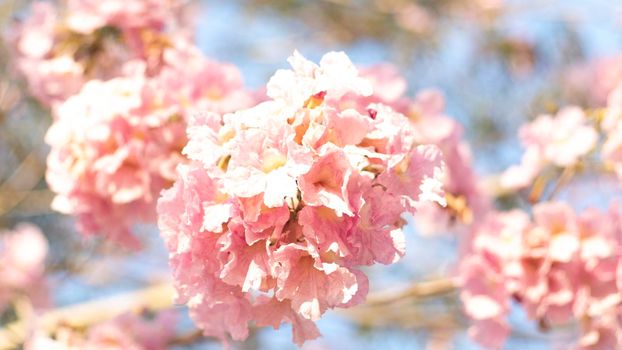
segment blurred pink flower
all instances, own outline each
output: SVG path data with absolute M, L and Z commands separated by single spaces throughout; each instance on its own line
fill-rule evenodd
M 83 84 L 92 79 L 107 80 L 121 75 L 126 64 L 133 60 L 141 60 L 147 63 L 149 74 L 155 74 L 161 65 L 163 51 L 173 46 L 173 42 L 189 40 L 188 30 L 180 25 L 181 7 L 178 1 L 141 0 L 117 1 L 70 0 L 58 10 L 49 2 L 35 1 L 32 5 L 32 14 L 23 21 L 15 25 L 9 37 L 15 49 L 16 67 L 26 79 L 31 93 L 43 104 L 54 107 L 79 91 Z
M 526 149 L 520 164 L 511 166 L 501 175 L 501 186 L 512 189 L 519 189 L 529 186 L 544 168 L 548 166 L 553 166 L 561 168 L 572 167 L 595 147 L 598 137 L 596 130 L 589 124 L 584 112 L 579 107 L 566 107 L 558 112 L 555 116 L 549 115 L 541 115 L 532 122 L 521 127 L 519 134 L 521 142 Z
M 18 225 L 11 231 L 0 231 L 0 315 L 4 311 L 10 301 L 21 294 L 27 296 L 35 308 L 47 307 L 48 303 L 47 287 L 45 280 L 45 261 L 48 251 L 48 243 L 39 228 L 30 224 L 23 223 Z
M 617 344 L 622 338 L 622 323 L 620 319 L 622 292 L 618 278 L 621 259 L 620 248 L 622 225 L 619 207 L 615 202 L 606 213 L 590 208 L 578 216 L 567 204 L 560 202 L 545 202 L 534 206 L 532 223 L 522 212 L 492 213 L 476 228 L 470 250 L 463 258 L 461 264 L 462 298 L 466 312 L 474 321 L 471 333 L 478 342 L 493 348 L 501 347 L 508 333 L 506 320 L 510 298 L 518 303 L 526 312 L 529 318 L 537 321 L 544 326 L 562 325 L 575 320 L 580 322 L 582 334 L 579 347 L 583 349 L 609 349 L 611 344 Z
M 478 342 L 490 348 L 501 348 L 506 338 L 509 334 L 509 328 L 506 318 L 509 313 L 510 299 L 514 292 L 515 284 L 513 280 L 519 266 L 517 262 L 520 252 L 520 236 L 529 223 L 529 218 L 523 212 L 516 210 L 505 213 L 490 212 L 483 221 L 474 226 L 474 230 L 471 247 L 460 263 L 460 271 L 461 297 L 466 314 L 473 320 L 473 324 L 469 330 L 469 335 Z
M 148 28 L 158 30 L 163 30 L 167 25 L 171 25 L 174 20 L 174 14 L 181 4 L 176 0 L 109 0 L 104 2 L 93 0 L 69 0 L 67 7 L 67 25 L 70 29 L 82 34 L 89 34 L 100 28 L 107 26 L 114 26 L 119 28 L 124 31 L 129 31 L 144 28 Z
M 130 233 L 133 223 L 155 221 L 155 200 L 161 190 L 170 186 L 176 177 L 175 167 L 184 160 L 181 151 L 186 142 L 185 130 L 191 115 L 212 112 L 225 112 L 250 105 L 253 99 L 243 88 L 239 72 L 232 66 L 207 60 L 194 47 L 186 47 L 183 51 L 167 50 L 164 60 L 166 64 L 157 76 L 146 76 L 144 64 L 138 61 L 128 75 L 107 81 L 91 80 L 79 92 L 57 107 L 57 119 L 46 134 L 46 141 L 51 147 L 46 178 L 51 189 L 57 194 L 52 205 L 57 211 L 77 216 L 79 230 L 87 234 L 102 233 L 122 244 L 138 248 L 138 242 Z

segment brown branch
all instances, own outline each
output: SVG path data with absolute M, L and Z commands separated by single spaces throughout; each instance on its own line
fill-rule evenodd
M 456 329 L 462 326 L 462 322 L 456 301 L 455 295 L 457 288 L 455 280 L 450 278 L 441 278 L 441 279 L 419 282 L 402 289 L 374 292 L 369 295 L 366 303 L 347 309 L 338 309 L 338 313 L 352 322 L 364 328 L 399 326 L 404 328 L 449 329 Z M 438 299 L 442 302 L 436 304 L 424 302 L 432 298 Z
M 84 328 L 113 318 L 126 312 L 137 311 L 146 308 L 153 311 L 159 311 L 171 308 L 173 304 L 174 289 L 170 283 L 163 283 L 158 285 L 148 287 L 144 289 L 97 300 L 55 309 L 38 316 L 28 315 L 0 330 L 0 349 L 9 349 L 25 341 L 28 333 L 33 328 L 45 334 L 50 334 L 60 325 L 69 326 L 75 328 Z
M 188 332 L 189 333 L 182 334 L 178 336 L 171 341 L 170 341 L 168 345 L 173 346 L 181 346 L 194 344 L 200 340 L 204 340 L 205 337 L 200 329 L 196 329 Z
M 14 211 L 19 213 L 20 216 L 33 216 L 47 214 L 53 212 L 50 206 L 55 194 L 47 189 L 43 189 L 39 190 L 11 191 L 0 192 L 0 217 Z
M 550 201 L 554 199 L 554 198 L 565 185 L 571 180 L 577 170 L 573 167 L 566 167 L 558 178 L 553 188 L 547 198 L 547 201 Z
M 440 296 L 450 294 L 456 290 L 456 282 L 450 278 L 444 278 L 415 283 L 404 289 L 396 290 L 379 291 L 374 293 L 369 294 L 365 303 L 364 306 L 368 307 L 375 306 L 380 306 L 404 299 L 421 299 Z
M 0 197 L 0 217 L 9 212 L 18 205 L 26 198 L 28 193 L 42 180 L 45 169 L 36 151 L 33 151 L 25 157 L 21 163 L 7 180 L 0 184 L 0 194 L 10 193 L 13 195 L 4 195 Z
M 110 297 L 55 309 L 36 317 L 32 315 L 24 315 L 16 322 L 11 324 L 0 330 L 0 349 L 9 348 L 23 342 L 26 338 L 29 330 L 28 326 L 34 320 L 34 328 L 45 334 L 50 334 L 61 325 L 76 328 L 85 328 L 113 318 L 126 312 L 136 311 L 146 308 L 156 312 L 173 307 L 173 301 L 174 289 L 168 282 L 138 290 Z M 354 319 L 359 318 L 364 313 L 372 312 L 377 319 L 382 319 L 383 312 L 377 312 L 385 307 L 398 306 L 402 302 L 449 295 L 456 287 L 453 279 L 445 278 L 441 279 L 416 283 L 402 290 L 374 292 L 369 295 L 367 303 L 356 308 L 339 311 L 342 315 Z M 194 331 L 175 340 L 181 344 L 188 342 L 195 342 L 202 336 L 199 331 Z M 443 318 L 434 319 L 437 325 L 451 325 L 456 323 L 447 316 Z M 406 313 L 402 312 L 385 313 L 395 315 L 403 314 L 402 318 L 417 314 L 417 310 L 411 306 Z M 412 319 L 425 319 L 425 317 L 415 317 Z M 400 311 L 405 310 L 399 306 Z

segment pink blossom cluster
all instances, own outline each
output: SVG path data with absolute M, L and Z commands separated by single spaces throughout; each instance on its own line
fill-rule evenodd
M 0 231 L 0 315 L 5 311 L 11 301 L 18 296 L 26 296 L 35 308 L 46 307 L 48 303 L 46 282 L 44 277 L 45 269 L 45 261 L 48 251 L 48 243 L 39 228 L 33 225 L 24 223 L 17 225 L 13 231 Z
M 32 94 L 42 103 L 53 107 L 79 91 L 83 84 L 92 79 L 108 79 L 120 75 L 125 63 L 134 60 L 147 62 L 150 72 L 157 70 L 160 64 L 163 50 L 175 41 L 187 39 L 187 30 L 179 27 L 180 5 L 177 0 L 114 0 L 108 1 L 86 0 L 70 0 L 58 11 L 51 2 L 43 1 L 33 2 L 30 16 L 16 25 L 10 39 L 15 48 L 16 66 L 26 79 Z
M 446 167 L 446 172 L 443 182 L 447 205 L 442 206 L 434 202 L 423 203 L 415 214 L 415 220 L 418 230 L 425 234 L 445 232 L 458 232 L 466 230 L 470 225 L 485 215 L 490 207 L 490 201 L 479 183 L 479 179 L 472 166 L 470 146 L 463 140 L 463 128 L 457 121 L 445 114 L 445 103 L 441 92 L 431 89 L 421 91 L 412 99 L 406 96 L 407 82 L 392 65 L 379 65 L 361 69 L 361 75 L 372 83 L 374 94 L 367 96 L 347 94 L 340 99 L 340 106 L 354 108 L 363 114 L 370 103 L 381 103 L 389 106 L 408 117 L 422 143 L 435 145 L 442 151 Z
M 372 84 L 361 76 L 344 53 L 328 52 L 317 66 L 296 52 L 288 59 L 293 69 L 277 71 L 267 84 L 268 100 L 251 108 L 222 116 L 212 113 L 197 115 L 188 128 L 189 141 L 183 152 L 192 162 L 178 166 L 179 178 L 171 189 L 164 191 L 158 202 L 159 226 L 170 253 L 170 262 L 180 303 L 189 305 L 191 316 L 206 335 L 223 339 L 245 339 L 248 335 L 248 324 L 278 328 L 283 321 L 293 324 L 293 340 L 299 344 L 320 335 L 314 323 L 328 308 L 353 306 L 365 299 L 369 282 L 359 267 L 376 263 L 391 264 L 404 255 L 403 212 L 414 212 L 425 200 L 443 202 L 442 184 L 443 164 L 439 148 L 420 144 L 416 130 L 404 115 L 383 104 L 369 103 L 363 112 L 342 104 L 345 95 L 362 98 L 372 96 Z
M 567 107 L 562 109 L 555 115 L 541 115 L 530 123 L 521 127 L 519 134 L 521 142 L 525 148 L 520 164 L 512 166 L 501 175 L 501 185 L 506 188 L 513 189 L 520 189 L 529 186 L 541 173 L 549 168 L 566 168 L 575 166 L 582 158 L 595 148 L 598 140 L 598 134 L 587 118 L 584 111 L 577 107 Z
M 107 321 L 89 328 L 84 331 L 76 330 L 69 327 L 59 327 L 52 336 L 41 333 L 36 333 L 29 337 L 24 347 L 25 350 L 162 350 L 169 349 L 169 344 L 175 335 L 175 326 L 177 322 L 177 315 L 172 311 L 164 311 L 149 319 L 140 314 L 126 313 Z
M 584 349 L 615 349 L 622 341 L 622 263 L 620 247 L 622 236 L 622 220 L 618 204 L 614 204 L 606 212 L 590 209 L 578 214 L 564 202 L 544 202 L 533 206 L 533 220 L 525 213 L 519 210 L 492 213 L 475 229 L 470 252 L 461 261 L 460 271 L 462 288 L 461 297 L 466 312 L 474 321 L 469 333 L 478 341 L 489 348 L 501 348 L 509 332 L 507 318 L 512 300 L 523 308 L 530 319 L 537 320 L 543 328 L 577 322 L 582 334 L 577 347 Z
M 50 188 L 57 194 L 52 204 L 55 210 L 77 216 L 79 230 L 87 234 L 104 233 L 113 240 L 137 248 L 139 243 L 130 233 L 132 224 L 138 222 L 155 222 L 155 203 L 160 191 L 172 184 L 176 177 L 175 168 L 183 159 L 181 151 L 187 141 L 185 131 L 188 117 L 199 109 L 221 113 L 248 106 L 255 100 L 243 87 L 241 75 L 235 67 L 205 59 L 194 46 L 180 46 L 165 50 L 163 57 L 163 66 L 158 75 L 150 76 L 145 73 L 147 68 L 145 62 L 135 62 L 126 75 L 105 81 L 90 80 L 79 92 L 58 106 L 56 119 L 48 131 L 45 141 L 52 147 L 48 157 L 46 177 Z

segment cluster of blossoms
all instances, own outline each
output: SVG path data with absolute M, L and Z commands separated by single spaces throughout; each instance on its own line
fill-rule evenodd
M 327 53 L 318 66 L 295 53 L 289 60 L 293 70 L 278 70 L 266 87 L 270 100 L 251 108 L 222 116 L 212 113 L 195 116 L 188 129 L 189 142 L 183 151 L 192 162 L 178 166 L 179 178 L 171 189 L 164 191 L 158 202 L 159 225 L 168 249 L 179 302 L 188 304 L 192 317 L 205 334 L 222 338 L 244 339 L 248 334 L 248 322 L 278 328 L 282 322 L 292 323 L 294 341 L 299 344 L 320 334 L 314 324 L 328 308 L 352 306 L 363 301 L 368 289 L 367 277 L 357 267 L 378 263 L 389 264 L 398 260 L 404 253 L 401 213 L 414 212 L 421 203 L 430 200 L 443 203 L 442 183 L 443 167 L 440 150 L 436 146 L 420 144 L 417 132 L 407 117 L 383 104 L 368 104 L 363 113 L 354 108 L 343 107 L 346 96 L 366 98 L 373 95 L 372 84 L 361 76 L 344 53 Z
M 579 347 L 585 349 L 615 349 L 622 341 L 622 284 L 620 244 L 622 237 L 622 221 L 618 205 L 614 203 L 606 213 L 595 209 L 589 209 L 578 215 L 567 204 L 560 202 L 544 202 L 533 206 L 533 221 L 523 211 L 493 212 L 475 228 L 471 248 L 461 263 L 462 297 L 467 314 L 475 321 L 470 334 L 479 342 L 491 348 L 500 348 L 509 332 L 506 318 L 512 299 L 525 310 L 529 318 L 537 320 L 542 327 L 566 324 L 576 320 L 582 332 Z
M 24 21 L 16 25 L 10 39 L 16 52 L 16 66 L 26 79 L 32 94 L 45 105 L 54 106 L 76 93 L 89 79 L 108 79 L 119 75 L 126 62 L 138 59 L 146 62 L 150 72 L 159 67 L 163 50 L 173 42 L 189 38 L 186 28 L 177 28 L 181 14 L 180 5 L 177 0 L 114 0 L 110 1 L 78 0 L 68 0 L 64 8 L 57 10 L 51 2 L 37 1 L 32 4 L 32 14 Z
M 176 314 L 172 310 L 159 313 L 151 319 L 148 315 L 129 313 L 120 315 L 113 319 L 94 326 L 84 331 L 75 330 L 70 327 L 61 327 L 54 332 L 53 337 L 40 333 L 36 333 L 30 336 L 24 347 L 25 350 L 162 350 L 169 349 L 169 344 L 174 337 L 177 320 Z
M 179 27 L 183 11 L 178 1 L 141 0 L 119 1 L 70 0 L 58 12 L 51 2 L 34 2 L 30 17 L 16 26 L 11 39 L 17 54 L 16 64 L 27 80 L 34 96 L 51 107 L 55 121 L 46 135 L 46 142 L 52 147 L 48 159 L 47 180 L 50 187 L 57 195 L 53 203 L 54 210 L 77 216 L 79 230 L 88 234 L 105 232 L 112 240 L 137 248 L 138 242 L 130 233 L 131 225 L 138 221 L 155 222 L 155 202 L 159 192 L 174 182 L 176 165 L 183 161 L 181 150 L 186 142 L 185 130 L 189 116 L 199 110 L 220 113 L 229 112 L 252 105 L 257 99 L 243 88 L 241 73 L 233 66 L 208 60 L 190 43 L 188 29 Z
M 168 249 L 179 302 L 188 304 L 192 318 L 206 335 L 226 340 L 247 338 L 249 325 L 278 327 L 284 322 L 292 324 L 294 341 L 299 344 L 320 334 L 314 323 L 329 309 L 356 305 L 365 299 L 369 282 L 360 267 L 397 262 L 405 253 L 402 213 L 411 213 L 422 233 L 472 230 L 467 251 L 460 264 L 461 296 L 467 314 L 475 321 L 470 333 L 482 344 L 498 349 L 510 332 L 506 319 L 513 300 L 544 327 L 578 320 L 582 333 L 579 346 L 586 349 L 611 349 L 622 343 L 622 260 L 620 254 L 622 219 L 616 204 L 606 212 L 589 209 L 578 216 L 566 203 L 544 202 L 534 206 L 532 219 L 523 211 L 495 212 L 478 183 L 461 125 L 445 114 L 444 99 L 438 91 L 425 90 L 413 98 L 405 97 L 407 83 L 392 66 L 382 65 L 357 70 L 344 53 L 328 53 L 317 66 L 297 53 L 290 57 L 291 70 L 279 70 L 267 84 L 268 101 L 256 105 L 258 98 L 244 89 L 237 68 L 207 59 L 191 44 L 179 0 L 68 0 L 59 12 L 50 2 L 34 2 L 30 18 L 17 24 L 10 40 L 17 54 L 16 66 L 26 79 L 34 97 L 51 108 L 54 121 L 45 138 L 51 148 L 45 177 L 56 195 L 52 208 L 77 217 L 79 230 L 87 234 L 104 233 L 110 239 L 132 248 L 140 247 L 130 228 L 137 222 L 153 222 L 157 219 Z M 564 108 L 555 115 L 543 115 L 520 129 L 520 140 L 526 150 L 519 165 L 510 167 L 501 177 L 502 187 L 516 191 L 554 178 L 560 170 L 575 168 L 599 146 L 599 130 L 604 134 L 600 157 L 622 179 L 622 62 L 618 56 L 594 65 L 593 102 L 608 109 L 591 120 L 579 107 Z M 164 313 L 151 321 L 129 314 L 84 331 L 61 327 L 52 338 L 35 333 L 25 349 L 165 349 L 174 333 L 172 314 Z M 19 226 L 14 233 L 0 235 L 0 315 L 17 295 L 27 295 L 36 307 L 46 305 L 43 261 L 48 245 L 36 227 Z M 399 23 L 417 31 L 411 20 L 424 18 L 418 8 L 405 7 Z M 497 9 L 498 1 L 478 1 L 482 7 Z
M 22 295 L 27 296 L 34 308 L 46 307 L 48 303 L 46 282 L 44 278 L 45 268 L 45 261 L 48 250 L 48 243 L 38 227 L 28 224 L 20 224 L 12 231 L 0 231 L 0 316 L 5 311 L 11 301 L 16 297 Z
M 511 189 L 525 188 L 546 166 L 551 164 L 559 168 L 572 167 L 582 158 L 598 147 L 599 161 L 603 163 L 606 171 L 612 171 L 622 178 L 622 54 L 598 59 L 588 64 L 571 69 L 568 75 L 570 88 L 578 90 L 581 96 L 587 95 L 586 104 L 591 107 L 585 113 L 577 107 L 564 108 L 554 117 L 542 116 L 532 123 L 522 128 L 520 132 L 521 140 L 527 150 L 523 157 L 522 165 L 509 168 L 504 175 L 502 181 L 504 186 Z
M 549 169 L 568 168 L 575 166 L 582 158 L 595 148 L 598 140 L 598 134 L 587 118 L 584 111 L 577 107 L 567 107 L 562 109 L 555 115 L 541 115 L 532 122 L 521 127 L 519 134 L 521 142 L 525 148 L 520 165 L 511 166 L 501 175 L 501 185 L 506 188 L 513 189 L 520 189 L 529 186 L 540 175 Z
M 360 74 L 372 83 L 374 93 L 368 96 L 346 94 L 338 100 L 342 108 L 353 108 L 361 113 L 365 112 L 370 104 L 377 103 L 383 104 L 408 117 L 421 143 L 436 145 L 442 152 L 446 167 L 446 173 L 443 179 L 443 189 L 445 193 L 446 205 L 442 206 L 435 202 L 422 203 L 415 214 L 415 222 L 419 231 L 424 234 L 464 231 L 473 223 L 483 217 L 490 207 L 489 200 L 478 182 L 478 178 L 472 166 L 470 147 L 463 139 L 463 127 L 454 119 L 444 114 L 445 104 L 442 94 L 436 90 L 424 90 L 417 94 L 414 99 L 406 97 L 407 82 L 392 65 L 379 65 L 361 69 Z
M 193 46 L 166 49 L 163 54 L 163 66 L 156 76 L 147 76 L 145 62 L 134 62 L 132 71 L 123 76 L 106 81 L 94 80 L 88 82 L 78 93 L 58 106 L 56 119 L 46 135 L 46 142 L 52 147 L 48 157 L 47 180 L 50 187 L 57 194 L 52 205 L 58 211 L 77 216 L 79 229 L 85 233 L 106 233 L 111 239 L 135 248 L 139 242 L 130 234 L 131 225 L 137 221 L 155 222 L 155 203 L 160 191 L 172 184 L 176 177 L 175 168 L 183 159 L 181 151 L 187 140 L 185 134 L 186 122 L 195 110 L 207 110 L 222 113 L 248 106 L 253 102 L 253 97 L 243 89 L 241 76 L 236 67 L 211 61 L 203 57 Z
M 576 321 L 582 333 L 577 347 L 585 349 L 614 349 L 622 342 L 622 261 L 620 251 L 622 232 L 622 221 L 619 206 L 614 203 L 606 213 L 592 208 L 578 214 L 563 202 L 543 202 L 533 206 L 533 220 L 524 211 L 492 212 L 474 226 L 469 248 L 461 260 L 460 271 L 462 290 L 461 296 L 466 313 L 475 321 L 470 333 L 477 341 L 491 348 L 500 348 L 510 332 L 506 319 L 513 301 L 524 309 L 529 318 L 537 321 L 541 327 L 557 326 Z M 580 170 L 591 160 L 602 161 L 606 170 L 612 170 L 622 178 L 622 98 L 620 58 L 614 57 L 597 63 L 584 72 L 583 80 L 590 79 L 595 81 L 590 103 L 603 108 L 606 99 L 606 109 L 586 112 L 577 107 L 562 108 L 556 115 L 543 115 L 521 128 L 519 134 L 521 142 L 526 149 L 520 165 L 511 166 L 501 175 L 501 185 L 506 189 L 517 190 L 533 185 L 534 194 L 540 192 L 548 181 L 560 175 L 559 169 Z M 592 154 L 600 157 L 593 160 Z

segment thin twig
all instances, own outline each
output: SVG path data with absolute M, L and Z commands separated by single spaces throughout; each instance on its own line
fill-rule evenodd
M 0 184 L 0 193 L 12 192 L 13 196 L 4 196 L 0 197 L 0 216 L 4 215 L 21 203 L 26 197 L 29 191 L 35 188 L 43 178 L 44 170 L 44 165 L 42 165 L 36 150 L 26 156 L 10 177 Z
M 571 180 L 575 173 L 575 168 L 573 167 L 565 167 L 562 173 L 557 180 L 553 188 L 550 193 L 547 197 L 548 202 L 549 201 L 553 199 L 563 187 L 565 185 Z
M 441 279 L 433 280 L 415 283 L 405 289 L 395 290 L 380 291 L 370 294 L 367 299 L 365 306 L 378 306 L 394 302 L 398 300 L 407 299 L 420 299 L 445 295 L 454 292 L 456 289 L 456 284 L 453 278 L 443 278 Z
M 190 345 L 195 343 L 206 339 L 203 333 L 200 329 L 196 329 L 180 335 L 176 337 L 171 341 L 169 343 L 170 346 L 179 346 Z

